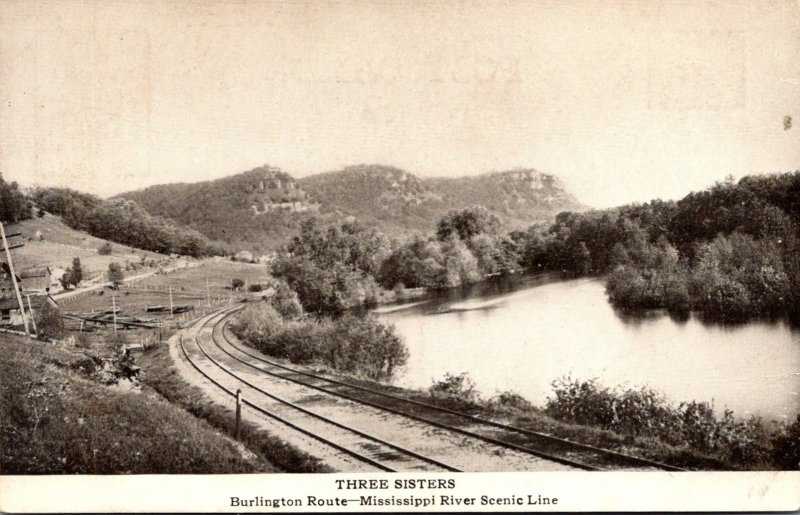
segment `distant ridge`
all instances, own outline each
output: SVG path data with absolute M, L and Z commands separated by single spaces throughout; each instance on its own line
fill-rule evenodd
M 259 252 L 277 248 L 310 216 L 321 216 L 326 222 L 351 217 L 393 236 L 400 237 L 415 232 L 426 234 L 432 231 L 441 216 L 450 210 L 482 205 L 498 216 L 508 229 L 527 227 L 533 223 L 551 218 L 560 211 L 583 209 L 573 196 L 567 192 L 557 177 L 531 169 L 516 169 L 468 177 L 423 179 L 398 167 L 362 164 L 297 179 L 278 169 L 267 165 L 242 173 L 212 181 L 159 185 L 118 195 L 134 201 L 150 213 L 166 217 L 195 229 L 230 246 L 231 250 L 246 249 Z

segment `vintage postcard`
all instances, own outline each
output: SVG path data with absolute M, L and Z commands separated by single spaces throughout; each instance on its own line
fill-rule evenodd
M 791 511 L 800 509 L 800 7 L 796 0 L 657 1 L 185 0 L 3 0 L 0 7 L 0 508 L 3 512 Z

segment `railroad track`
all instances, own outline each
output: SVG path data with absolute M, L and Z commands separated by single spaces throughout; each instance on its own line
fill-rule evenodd
M 241 389 L 244 396 L 242 403 L 251 409 L 290 428 L 329 446 L 372 469 L 391 472 L 420 470 L 431 471 L 461 471 L 455 467 L 316 413 L 297 404 L 277 396 L 259 387 L 213 358 L 202 345 L 200 332 L 213 320 L 215 325 L 229 315 L 228 310 L 217 314 L 200 318 L 193 327 L 196 332 L 192 337 L 181 336 L 179 343 L 182 354 L 191 366 L 209 381 L 230 396 L 236 397 L 236 390 Z M 187 339 L 194 344 L 187 346 Z
M 242 307 L 237 307 L 225 311 L 212 330 L 212 343 L 226 355 L 248 367 L 273 377 L 287 381 L 330 395 L 406 417 L 496 445 L 583 470 L 603 470 L 628 468 L 673 471 L 681 471 L 685 469 L 608 449 L 572 441 L 544 433 L 497 422 L 461 412 L 387 393 L 291 367 L 266 358 L 255 351 L 235 344 L 229 336 L 228 324 L 232 315 Z

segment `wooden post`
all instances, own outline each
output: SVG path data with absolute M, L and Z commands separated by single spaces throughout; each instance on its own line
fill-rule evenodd
M 209 279 L 207 276 L 206 280 L 207 298 L 207 304 L 210 308 L 211 304 L 210 297 L 210 292 Z
M 30 295 L 26 295 L 30 314 L 31 316 L 31 320 L 33 327 L 34 333 L 38 334 L 38 330 L 36 324 L 34 313 L 31 302 L 30 297 Z
M 16 280 L 16 276 L 10 251 L 6 237 L 4 227 L 2 223 L 0 223 L 0 233 L 7 258 L 12 281 L 18 302 L 18 304 L 23 321 L 24 329 L 27 336 L 30 337 L 30 332 L 23 302 L 18 284 Z
M 112 286 L 112 306 L 113 326 L 114 334 L 116 337 L 117 333 L 117 323 L 115 297 L 115 292 Z
M 172 290 L 172 286 L 169 286 L 169 290 L 170 310 L 170 317 L 173 318 L 174 318 L 173 307 L 173 301 Z
M 236 404 L 235 427 L 235 438 L 238 439 L 240 438 L 241 414 L 241 389 L 237 389 L 236 394 Z

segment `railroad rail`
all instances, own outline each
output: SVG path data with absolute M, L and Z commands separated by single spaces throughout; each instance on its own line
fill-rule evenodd
M 290 416 L 277 414 L 274 410 L 268 410 L 248 399 L 242 399 L 243 404 L 259 413 L 381 471 L 393 472 L 418 468 L 459 472 L 457 468 L 333 420 L 265 391 L 221 364 L 207 353 L 200 340 L 200 331 L 214 319 L 224 320 L 229 314 L 228 309 L 219 313 L 203 317 L 195 323 L 200 325 L 193 339 L 198 351 L 214 366 L 251 390 L 258 393 L 262 398 L 267 398 L 286 407 L 288 412 L 292 412 L 294 420 L 290 420 Z M 209 381 L 232 397 L 237 396 L 234 390 L 201 368 L 198 362 L 190 356 L 185 344 L 186 337 L 180 336 L 179 343 L 182 353 L 189 364 Z M 326 432 L 336 434 L 339 441 L 324 437 L 319 434 L 320 423 L 327 428 Z M 313 419 L 318 428 L 311 429 L 308 422 Z M 347 440 L 346 445 L 340 440 Z
M 490 420 L 466 413 L 376 390 L 291 367 L 263 357 L 234 344 L 227 335 L 230 316 L 242 308 L 238 306 L 232 309 L 225 310 L 223 315 L 212 330 L 212 342 L 224 353 L 245 365 L 268 375 L 304 386 L 321 392 L 409 418 L 490 443 L 584 470 L 619 469 L 626 466 L 668 471 L 684 471 L 684 469 L 645 458 L 558 437 L 548 434 Z M 427 417 L 388 405 L 388 403 L 410 406 L 434 414 L 457 418 L 487 429 L 499 429 L 503 434 L 491 436 Z M 243 359 L 223 347 L 213 334 L 220 325 L 221 339 L 229 346 L 250 359 Z M 578 454 L 592 462 L 579 461 L 563 454 Z M 542 446 L 556 449 L 561 455 L 543 451 Z M 260 366 L 252 364 L 251 359 L 264 365 Z M 512 441 L 511 435 L 518 435 L 517 441 Z M 540 448 L 531 447 L 536 443 Z

